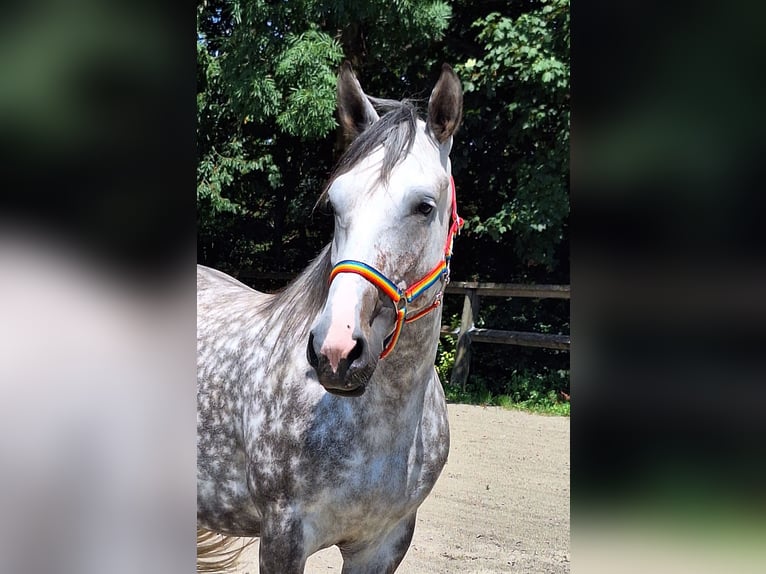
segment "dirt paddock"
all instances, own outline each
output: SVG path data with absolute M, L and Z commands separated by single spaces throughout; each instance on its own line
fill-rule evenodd
M 421 507 L 412 544 L 396 574 L 466 573 L 483 574 L 499 572 L 560 574 L 569 572 L 570 549 L 569 536 L 569 469 L 570 418 L 548 417 L 490 407 L 450 404 L 449 408 L 451 431 L 451 446 L 449 460 L 432 493 Z M 309 557 L 306 572 L 310 574 L 340 573 L 342 563 L 339 551 L 334 546 Z M 243 552 L 237 573 L 258 573 L 258 543 Z

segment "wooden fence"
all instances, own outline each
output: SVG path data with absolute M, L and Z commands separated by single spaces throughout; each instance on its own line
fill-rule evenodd
M 486 283 L 459 281 L 451 281 L 447 287 L 446 294 L 464 294 L 464 300 L 460 328 L 454 331 L 447 326 L 442 326 L 441 335 L 457 335 L 456 356 L 450 379 L 451 384 L 461 386 L 464 390 L 470 369 L 471 347 L 472 343 L 494 343 L 555 349 L 568 351 L 570 347 L 570 335 L 564 335 L 477 328 L 475 324 L 479 313 L 481 297 L 514 297 L 538 299 L 570 299 L 570 285 L 537 285 Z M 272 273 L 243 270 L 236 275 L 240 280 L 249 279 L 286 282 L 294 278 L 293 274 L 278 272 Z
M 469 375 L 472 343 L 496 343 L 566 350 L 570 349 L 570 336 L 529 332 L 476 328 L 475 323 L 478 317 L 481 297 L 517 297 L 539 299 L 553 298 L 570 299 L 570 285 L 535 285 L 487 283 L 451 281 L 446 290 L 446 294 L 464 294 L 464 301 L 459 331 L 452 331 L 447 326 L 442 326 L 442 334 L 458 335 L 455 360 L 450 379 L 451 384 L 460 385 L 463 390 Z

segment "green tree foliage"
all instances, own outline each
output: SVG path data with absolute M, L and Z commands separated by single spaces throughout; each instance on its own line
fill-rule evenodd
M 406 77 L 406 62 L 445 33 L 452 10 L 442 0 L 407 0 L 358 2 L 306 0 L 297 2 L 252 0 L 205 0 L 197 4 L 198 127 L 197 136 L 198 169 L 197 180 L 199 253 L 202 261 L 227 269 L 254 267 L 271 270 L 299 269 L 329 238 L 329 220 L 312 216 L 312 206 L 340 150 L 335 115 L 335 92 L 337 69 L 344 58 L 350 59 L 362 75 L 373 60 L 386 61 L 385 68 L 373 68 L 379 84 Z
M 472 184 L 483 190 L 482 198 L 468 224 L 476 233 L 489 235 L 493 240 L 512 243 L 518 262 L 525 266 L 541 265 L 551 270 L 556 266 L 555 253 L 565 234 L 564 226 L 568 215 L 569 96 L 569 0 L 548 0 L 530 4 L 530 9 L 515 16 L 492 12 L 474 21 L 472 27 L 478 31 L 477 41 L 482 50 L 479 56 L 465 59 L 456 69 L 463 78 L 467 104 L 465 132 L 472 138 L 467 143 L 471 153 L 467 167 Z

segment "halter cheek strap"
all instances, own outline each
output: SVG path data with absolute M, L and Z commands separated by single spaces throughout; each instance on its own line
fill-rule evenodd
M 444 253 L 444 257 L 432 270 L 419 280 L 405 289 L 401 289 L 391 280 L 375 268 L 363 262 L 354 260 L 344 260 L 337 263 L 330 272 L 329 280 L 330 284 L 338 274 L 351 273 L 359 275 L 374 285 L 393 301 L 397 315 L 396 324 L 380 357 L 382 359 L 389 355 L 395 346 L 401 333 L 404 324 L 413 322 L 423 317 L 440 306 L 444 290 L 449 280 L 450 263 L 454 239 L 464 224 L 464 220 L 457 214 L 456 193 L 454 179 L 450 176 L 452 213 L 452 222 L 447 236 Z M 444 284 L 430 305 L 410 315 L 407 311 L 407 305 L 419 297 L 440 279 L 444 279 Z

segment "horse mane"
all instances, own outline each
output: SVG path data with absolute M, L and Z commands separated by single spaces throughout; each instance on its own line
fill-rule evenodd
M 308 330 L 315 317 L 321 312 L 327 298 L 329 290 L 329 275 L 331 270 L 330 251 L 329 242 L 314 260 L 294 280 L 281 290 L 277 292 L 263 302 L 259 310 L 273 323 L 273 327 L 280 329 L 280 335 L 303 333 L 308 334 Z
M 375 122 L 358 136 L 344 152 L 330 176 L 328 183 L 316 204 L 326 200 L 328 190 L 334 180 L 341 175 L 350 171 L 378 148 L 382 146 L 384 151 L 378 182 L 387 183 L 393 169 L 411 150 L 414 144 L 417 128 L 418 112 L 413 100 L 407 99 L 400 101 L 368 97 L 374 107 L 384 113 L 379 120 Z

